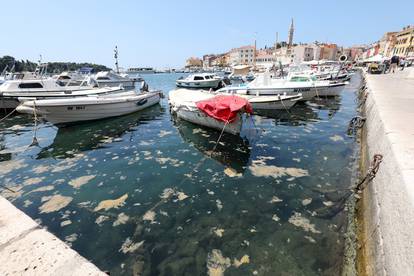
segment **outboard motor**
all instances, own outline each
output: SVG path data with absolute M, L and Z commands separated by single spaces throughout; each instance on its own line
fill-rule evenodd
M 144 81 L 141 83 L 141 89 L 140 87 L 141 92 L 148 92 L 149 90 L 148 84 Z
M 231 81 L 228 77 L 224 77 L 222 81 L 225 85 L 231 85 Z

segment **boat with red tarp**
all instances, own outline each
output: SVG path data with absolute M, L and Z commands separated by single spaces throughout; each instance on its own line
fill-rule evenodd
M 173 112 L 177 114 L 178 117 L 189 122 L 218 130 L 237 135 L 241 132 L 243 121 L 243 113 L 251 114 L 253 111 L 249 102 L 245 99 L 241 97 L 233 95 L 216 95 L 199 91 L 191 91 L 190 93 L 185 89 L 179 89 L 170 92 L 169 97 L 169 101 Z

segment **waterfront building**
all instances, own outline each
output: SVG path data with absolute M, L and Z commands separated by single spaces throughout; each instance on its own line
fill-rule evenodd
M 301 45 L 298 45 L 294 47 L 293 47 L 291 55 L 292 58 L 294 63 L 301 63 L 301 62 L 314 60 L 314 48 L 310 45 L 305 44 Z
M 386 32 L 379 42 L 379 53 L 385 57 L 386 57 L 390 58 L 393 54 L 393 49 L 396 42 L 396 36 L 397 32 Z
M 414 56 L 414 26 L 408 26 L 406 27 L 405 27 L 399 32 L 395 35 L 396 39 L 396 41 L 393 50 L 393 55 L 397 55 L 401 57 L 409 57 Z
M 192 57 L 188 58 L 186 62 L 186 66 L 185 66 L 186 68 L 197 67 L 202 67 L 203 65 L 203 61 L 200 59 L 196 57 Z
M 244 46 L 237 48 L 232 49 L 229 54 L 229 63 L 232 65 L 253 65 L 254 63 L 255 47 L 251 45 L 247 45 L 249 46 Z
M 351 61 L 355 61 L 359 59 L 363 54 L 367 46 L 363 45 L 356 45 L 351 47 L 350 59 Z
M 338 48 L 336 44 L 324 44 L 320 45 L 320 54 L 319 59 L 322 60 L 336 60 L 337 54 L 337 48 Z
M 202 59 L 203 61 L 203 69 L 208 69 L 212 67 L 212 64 L 216 57 L 216 55 L 210 54 L 206 55 L 204 55 Z
M 314 42 L 316 43 L 313 43 L 309 45 L 307 45 L 313 49 L 313 60 L 317 60 L 316 61 L 320 60 L 320 56 L 321 48 L 319 44 L 320 43 Z
M 210 62 L 210 66 L 213 67 L 227 67 L 228 65 L 228 53 L 225 53 L 223 54 L 214 55 L 211 59 Z
M 362 59 L 366 59 L 377 55 L 380 53 L 380 46 L 379 41 L 369 44 L 362 56 L 364 58 Z
M 272 67 L 275 63 L 276 59 L 276 57 L 273 52 L 268 49 L 263 49 L 265 50 L 261 50 L 257 51 L 256 61 L 256 65 L 257 67 L 268 68 Z

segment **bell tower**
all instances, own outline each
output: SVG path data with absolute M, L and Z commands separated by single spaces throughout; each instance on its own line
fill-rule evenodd
M 290 26 L 289 30 L 288 41 L 288 46 L 289 50 L 291 48 L 293 43 L 294 27 L 294 22 L 292 17 Z

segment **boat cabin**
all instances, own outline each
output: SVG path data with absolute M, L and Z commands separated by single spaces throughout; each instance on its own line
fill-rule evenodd
M 194 74 L 189 76 L 185 79 L 188 81 L 198 81 L 213 80 L 217 79 L 217 76 L 213 74 Z

